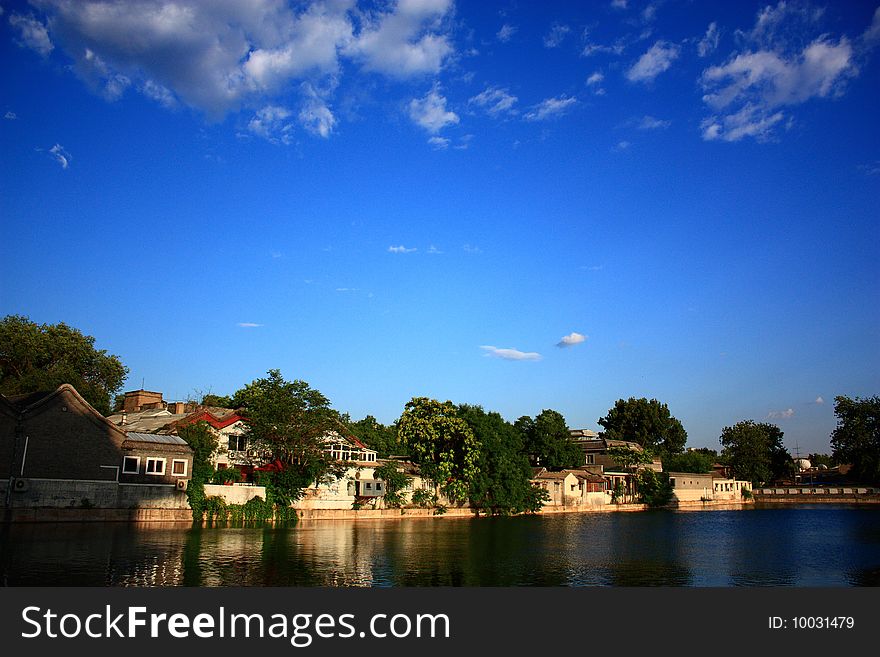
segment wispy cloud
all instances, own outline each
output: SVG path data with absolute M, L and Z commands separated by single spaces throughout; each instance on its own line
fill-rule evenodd
M 416 252 L 418 248 L 412 247 L 414 248 L 408 248 L 403 245 L 399 245 L 397 246 L 389 246 L 387 250 L 389 253 L 402 254 Z
M 9 120 L 15 120 L 18 118 L 16 114 L 15 113 L 11 111 L 7 111 L 4 116 L 4 119 Z
M 628 5 L 628 0 L 614 0 L 609 4 L 612 8 L 620 10 L 627 9 Z
M 847 81 L 858 75 L 858 48 L 872 48 L 871 36 L 874 23 L 854 42 L 842 35 L 837 40 L 822 32 L 805 46 L 810 30 L 816 34 L 821 13 L 799 4 L 781 2 L 774 7 L 766 6 L 757 16 L 755 25 L 750 32 L 737 34 L 746 45 L 741 51 L 733 54 L 726 63 L 703 70 L 701 81 L 705 92 L 703 100 L 713 114 L 701 122 L 702 138 L 707 141 L 718 140 L 734 142 L 750 136 L 760 142 L 774 139 L 779 127 L 791 125 L 790 109 L 816 98 L 838 97 L 844 93 Z
M 601 96 L 605 94 L 605 90 L 602 86 L 602 82 L 604 81 L 604 74 L 599 71 L 596 71 L 587 78 L 586 83 L 587 87 L 589 87 L 595 95 Z
M 57 162 L 61 165 L 62 169 L 68 169 L 72 157 L 61 145 L 56 143 L 49 151 L 55 160 Z
M 260 323 L 246 322 L 241 322 L 237 324 L 237 326 L 243 328 L 256 328 L 264 326 L 264 325 Z
M 292 112 L 283 106 L 268 105 L 256 112 L 248 124 L 248 131 L 273 143 L 291 144 L 294 125 L 286 120 L 291 117 Z
M 570 334 L 563 337 L 561 339 L 556 345 L 558 347 L 563 348 L 570 347 L 582 343 L 586 340 L 588 336 L 575 332 L 570 333 Z
M 54 48 L 46 26 L 30 14 L 27 16 L 15 13 L 10 15 L 9 20 L 10 25 L 18 32 L 20 44 L 35 51 L 44 57 L 48 56 Z
M 545 48 L 555 48 L 560 46 L 570 31 L 570 27 L 564 24 L 554 23 L 551 27 L 550 32 L 542 38 Z
M 790 408 L 784 410 L 778 411 L 772 411 L 767 414 L 767 419 L 789 419 L 795 415 L 794 409 Z
M 875 176 L 880 175 L 880 159 L 872 163 L 859 165 L 858 167 L 861 172 L 868 176 Z
M 409 104 L 409 115 L 412 121 L 434 135 L 446 126 L 459 123 L 459 116 L 454 112 L 446 109 L 447 99 L 440 94 L 440 86 L 435 84 L 431 91 L 420 99 L 413 99 Z
M 702 58 L 712 54 L 718 47 L 720 40 L 720 33 L 716 22 L 710 23 L 704 36 L 699 42 L 697 47 L 698 51 L 698 55 Z
M 447 138 L 438 136 L 432 136 L 427 140 L 430 145 L 436 150 L 445 150 L 449 147 L 451 140 Z
M 489 86 L 481 93 L 469 99 L 468 105 L 477 107 L 491 116 L 496 117 L 502 114 L 516 114 L 514 106 L 518 101 L 517 97 L 509 93 L 507 89 Z
M 665 129 L 671 125 L 671 121 L 667 120 L 658 119 L 649 115 L 645 115 L 637 124 L 637 128 L 641 130 L 648 130 Z
M 680 54 L 680 49 L 678 45 L 658 40 L 654 45 L 649 48 L 626 73 L 626 78 L 633 82 L 651 82 L 659 75 L 669 69 Z
M 477 254 L 482 253 L 482 250 L 477 246 L 469 244 L 465 244 L 461 247 L 466 253 Z
M 825 402 L 824 398 L 820 395 L 821 396 L 817 396 L 813 403 L 814 404 L 819 405 L 823 405 Z
M 504 43 L 509 42 L 519 29 L 512 25 L 505 23 L 499 30 L 496 35 L 496 38 L 500 41 Z
M 542 121 L 557 118 L 568 112 L 577 102 L 576 98 L 567 96 L 563 94 L 557 97 L 546 99 L 531 108 L 524 116 L 525 119 L 531 121 Z
M 487 352 L 485 355 L 489 357 L 493 357 L 506 360 L 523 361 L 523 360 L 532 361 L 540 360 L 542 358 L 540 354 L 536 352 L 523 352 L 513 348 L 498 348 L 494 346 L 483 345 L 479 348 Z
M 433 245 L 430 245 L 427 251 L 428 254 L 443 254 L 444 252 L 432 244 Z

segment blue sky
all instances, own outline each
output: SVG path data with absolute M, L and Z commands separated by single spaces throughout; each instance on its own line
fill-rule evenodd
M 144 386 L 177 400 L 198 391 L 228 394 L 274 367 L 321 390 L 339 411 L 392 422 L 413 395 L 479 404 L 512 420 L 550 407 L 563 413 L 570 426 L 589 428 L 621 397 L 653 397 L 666 402 L 688 431 L 689 445 L 717 447 L 721 428 L 743 419 L 776 422 L 792 451 L 828 451 L 835 395 L 868 396 L 880 393 L 880 127 L 880 12 L 874 3 L 738 2 L 350 2 L 67 2 L 0 3 L 0 209 L 5 238 L 0 246 L 0 312 L 77 326 L 131 368 L 127 390 Z

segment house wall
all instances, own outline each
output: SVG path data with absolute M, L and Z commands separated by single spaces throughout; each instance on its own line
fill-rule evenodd
M 214 484 L 204 484 L 204 491 L 206 496 L 214 496 L 223 498 L 229 504 L 237 504 L 242 505 L 257 497 L 266 500 L 266 488 L 263 486 L 230 486 Z
M 122 459 L 119 460 L 120 472 L 119 481 L 123 483 L 132 483 L 154 485 L 161 484 L 176 485 L 179 479 L 190 479 L 192 474 L 192 458 L 189 453 L 174 451 L 170 449 L 161 447 L 160 444 L 153 445 L 145 443 L 139 443 L 135 446 L 131 447 L 126 446 L 124 450 L 124 456 L 139 457 L 138 474 L 127 474 L 122 472 Z M 148 458 L 160 458 L 165 459 L 165 470 L 163 475 L 146 474 L 146 462 Z M 177 476 L 172 473 L 172 464 L 174 460 L 186 460 L 186 467 L 185 474 Z
M 14 488 L 9 499 L 13 508 L 108 508 L 135 509 L 141 508 L 182 509 L 189 509 L 186 493 L 179 491 L 173 486 L 146 486 L 119 484 L 115 482 L 60 479 L 37 479 L 31 478 L 26 480 L 26 486 L 21 490 Z
M 31 417 L 25 416 L 22 422 L 23 434 L 26 438 L 26 452 L 18 455 L 18 462 L 24 457 L 25 462 L 22 477 L 30 478 L 103 480 L 116 481 L 116 468 L 122 465 L 122 435 L 93 417 L 91 409 L 84 406 L 74 395 L 65 391 L 51 399 Z
M 0 408 L 0 478 L 7 479 L 11 476 L 15 442 L 15 432 L 16 420 L 4 413 L 2 408 Z

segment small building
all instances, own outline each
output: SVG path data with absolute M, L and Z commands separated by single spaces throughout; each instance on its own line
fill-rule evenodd
M 192 451 L 186 443 L 146 441 L 138 435 L 131 435 L 102 416 L 68 383 L 54 390 L 6 397 L 0 395 L 0 480 L 5 508 L 37 507 L 138 508 L 188 509 L 184 490 L 191 475 Z
M 669 472 L 670 481 L 673 491 L 673 496 L 676 502 L 721 501 L 740 501 L 743 495 L 742 490 L 751 490 L 750 482 L 727 478 L 719 475 L 715 472 L 707 473 L 693 473 Z
M 544 468 L 533 468 L 532 484 L 545 490 L 550 498 L 544 503 L 544 507 L 593 507 L 608 504 L 608 496 L 605 491 L 606 483 L 603 477 L 584 470 L 565 470 L 558 472 L 549 472 Z

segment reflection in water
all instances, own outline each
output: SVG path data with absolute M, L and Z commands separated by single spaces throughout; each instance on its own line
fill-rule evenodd
M 542 517 L 417 519 L 374 521 L 314 521 L 292 526 L 222 527 L 111 523 L 22 524 L 0 526 L 0 576 L 6 585 L 160 586 L 698 586 L 880 586 L 880 509 L 845 507 L 813 507 L 735 511 L 568 514 Z

